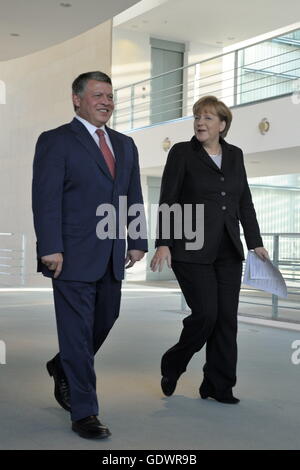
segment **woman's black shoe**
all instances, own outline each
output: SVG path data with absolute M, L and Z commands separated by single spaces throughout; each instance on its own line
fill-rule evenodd
M 225 397 L 218 397 L 211 393 L 201 390 L 201 388 L 200 386 L 199 392 L 202 399 L 212 398 L 219 402 L 227 404 L 237 404 L 241 401 L 239 399 L 233 396 Z
M 161 380 L 161 387 L 164 394 L 164 395 L 169 396 L 170 396 L 174 393 L 177 383 L 177 379 L 171 379 L 170 377 L 164 376 L 163 376 Z

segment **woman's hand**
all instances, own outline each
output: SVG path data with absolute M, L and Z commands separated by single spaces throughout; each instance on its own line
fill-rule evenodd
M 164 262 L 167 261 L 167 264 L 170 269 L 171 267 L 171 255 L 170 250 L 168 246 L 161 246 L 157 248 L 155 253 L 151 261 L 150 266 L 150 267 L 153 272 L 157 271 L 157 268 L 159 268 L 159 272 L 161 272 L 163 268 Z
M 268 252 L 264 247 L 258 247 L 254 249 L 254 250 L 257 256 L 264 261 L 267 259 L 270 259 Z

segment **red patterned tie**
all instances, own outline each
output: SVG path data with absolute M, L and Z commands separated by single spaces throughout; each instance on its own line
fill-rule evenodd
M 102 153 L 104 157 L 106 163 L 108 167 L 113 179 L 114 179 L 115 175 L 115 160 L 111 151 L 106 142 L 105 138 L 105 134 L 103 130 L 99 129 L 96 132 L 99 137 L 99 146 Z

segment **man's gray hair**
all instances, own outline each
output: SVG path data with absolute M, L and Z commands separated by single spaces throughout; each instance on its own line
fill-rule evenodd
M 89 80 L 95 80 L 101 82 L 110 83 L 108 84 L 112 85 L 112 82 L 110 77 L 106 74 L 100 71 L 91 71 L 93 72 L 88 72 L 81 74 L 73 81 L 72 86 L 72 90 L 75 95 L 82 95 L 85 89 L 86 85 Z

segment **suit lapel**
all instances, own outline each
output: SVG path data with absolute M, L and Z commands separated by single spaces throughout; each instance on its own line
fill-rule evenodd
M 220 141 L 222 148 L 222 156 L 221 171 L 223 174 L 227 174 L 231 171 L 232 155 L 232 150 L 228 144 L 222 138 Z
M 192 145 L 194 149 L 195 150 L 196 150 L 203 163 L 204 163 L 212 169 L 220 173 L 221 172 L 220 168 L 216 165 L 212 159 L 205 150 L 202 145 L 197 139 L 195 136 L 192 139 Z
M 219 168 L 213 160 L 208 154 L 205 150 L 205 149 L 202 148 L 202 157 L 204 162 L 213 169 L 218 172 L 221 172 L 220 168 Z M 223 163 L 223 159 L 222 157 L 222 161 Z
M 102 171 L 109 179 L 113 181 L 112 177 L 104 159 L 101 153 L 100 149 L 85 127 L 78 119 L 74 118 L 70 125 L 72 130 L 76 135 L 77 140 L 83 145 L 90 155 L 94 160 L 98 166 Z
M 230 167 L 231 153 L 227 143 L 220 137 L 220 142 L 222 149 L 222 157 L 221 168 L 219 168 L 205 150 L 199 141 L 198 141 L 195 136 L 192 139 L 192 144 L 194 149 L 198 152 L 199 156 L 204 163 L 212 169 L 220 173 L 226 173 Z

